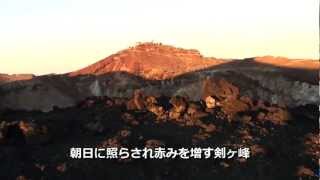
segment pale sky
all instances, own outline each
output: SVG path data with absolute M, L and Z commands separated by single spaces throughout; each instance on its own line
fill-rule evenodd
M 240 58 L 269 55 L 293 58 L 307 58 L 318 59 L 319 49 L 319 0 L 169 0 L 70 0 L 0 0 L 0 73 L 29 73 L 40 74 L 69 72 L 84 67 L 127 47 L 133 45 L 137 42 L 154 41 L 179 47 L 197 49 L 205 56 L 221 58 Z

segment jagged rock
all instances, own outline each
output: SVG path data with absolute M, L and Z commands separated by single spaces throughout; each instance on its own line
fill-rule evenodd
M 130 110 L 143 110 L 145 107 L 144 97 L 142 92 L 140 91 L 142 90 L 136 90 L 135 89 L 133 98 L 129 101 L 128 101 L 127 105 L 127 109 Z
M 193 115 L 200 111 L 201 107 L 200 106 L 193 103 L 190 103 L 187 110 L 187 114 L 192 115 Z
M 182 114 L 179 112 L 174 111 L 170 111 L 169 113 L 169 117 L 170 119 L 179 120 L 180 117 L 182 117 Z
M 151 96 L 147 96 L 145 102 L 147 103 L 144 103 L 148 106 L 154 105 L 158 103 L 157 99 L 155 98 L 157 97 Z
M 261 110 L 257 113 L 256 118 L 257 120 L 262 121 L 271 121 L 272 123 L 281 125 L 282 124 L 286 124 L 287 122 L 291 117 L 291 113 L 288 111 L 284 109 L 277 107 L 263 107 L 265 108 Z
M 186 114 L 189 120 L 190 120 L 194 121 L 208 116 L 208 113 L 203 111 L 202 107 L 199 105 L 194 103 L 190 103 L 187 110 L 187 114 Z
M 242 98 L 242 100 L 239 100 L 239 91 L 238 87 L 235 86 L 224 79 L 220 79 L 212 78 L 207 77 L 207 78 L 204 83 L 203 87 L 202 98 L 206 104 L 207 109 L 211 109 L 216 107 L 218 106 L 222 108 L 225 114 L 227 114 L 231 118 L 236 114 L 239 112 L 243 112 L 248 110 L 250 106 L 250 101 L 245 98 Z
M 203 84 L 202 99 L 205 100 L 208 96 L 215 97 L 218 101 L 222 101 L 226 99 L 237 99 L 239 95 L 239 91 L 238 87 L 235 86 L 224 79 L 220 78 L 222 79 L 211 78 L 207 77 Z
M 288 111 L 281 108 L 274 107 L 276 108 L 269 108 L 269 112 L 266 115 L 265 119 L 268 120 L 269 120 L 277 124 L 285 124 L 291 117 L 290 118 L 291 114 Z
M 315 173 L 310 169 L 304 166 L 299 166 L 297 169 L 296 176 L 301 177 L 314 177 L 315 175 Z
M 49 140 L 49 136 L 48 129 L 46 126 L 42 125 L 41 126 L 36 124 L 37 123 L 22 121 L 19 122 L 19 127 L 23 134 L 24 134 L 25 138 L 27 144 L 41 144 L 46 142 Z
M 242 96 L 238 99 L 241 101 L 245 103 L 251 108 L 254 106 L 253 103 L 252 99 L 250 97 L 246 96 Z
M 141 90 L 136 90 L 135 92 L 134 90 L 134 95 L 133 99 L 134 97 L 134 102 L 138 110 L 140 110 L 144 109 L 145 106 L 144 101 L 144 96 Z
M 0 131 L 3 135 L 4 145 L 0 149 L 0 160 L 4 162 L 4 168 L 12 172 L 12 176 L 7 176 L 7 172 L 0 173 L 3 179 L 12 179 L 21 174 L 21 169 L 34 180 L 41 176 L 46 178 L 62 176 L 62 178 L 77 177 L 81 178 L 78 172 L 83 171 L 91 178 L 104 179 L 107 173 L 111 175 L 111 179 L 128 178 L 135 177 L 137 171 L 144 175 L 142 179 L 152 179 L 159 175 L 159 179 L 165 179 L 170 175 L 176 173 L 172 178 L 185 177 L 195 177 L 199 175 L 210 178 L 220 178 L 222 172 L 227 179 L 232 179 L 239 177 L 241 170 L 253 166 L 252 170 L 245 172 L 252 178 L 263 177 L 267 179 L 290 179 L 297 173 L 300 177 L 304 176 L 310 179 L 315 178 L 310 171 L 315 172 L 314 167 L 318 164 L 319 150 L 317 123 L 317 119 L 313 118 L 309 121 L 299 121 L 301 116 L 288 117 L 294 122 L 282 127 L 269 123 L 256 122 L 256 114 L 263 113 L 262 121 L 280 118 L 278 106 L 271 106 L 266 103 L 256 110 L 242 99 L 232 99 L 222 101 L 230 104 L 239 101 L 249 107 L 249 110 L 238 114 L 231 123 L 227 123 L 224 111 L 222 106 L 214 108 L 210 113 L 204 112 L 205 105 L 198 102 L 185 100 L 181 108 L 177 100 L 172 100 L 172 107 L 167 97 L 162 99 L 158 98 L 159 102 L 145 100 L 146 108 L 151 112 L 141 111 L 129 111 L 123 106 L 114 105 L 110 108 L 105 108 L 106 98 L 91 98 L 95 102 L 92 108 L 82 109 L 78 106 L 66 109 L 57 109 L 50 113 L 17 111 L 9 111 L 2 114 L 0 119 L 7 119 L 0 124 Z M 236 150 L 240 147 L 250 148 L 250 158 L 247 160 L 243 158 L 239 159 L 235 157 L 227 160 L 217 159 L 215 164 L 208 161 L 192 160 L 188 163 L 180 163 L 179 156 L 175 159 L 165 159 L 161 161 L 141 161 L 130 158 L 126 159 L 102 160 L 93 164 L 86 161 L 73 160 L 66 156 L 65 150 L 71 147 L 124 148 L 130 149 L 147 147 L 151 148 L 162 147 L 182 148 L 207 147 L 215 147 L 224 146 Z M 47 125 L 50 130 L 55 128 L 60 135 L 54 136 L 54 143 L 45 143 L 40 146 L 19 145 L 6 142 L 17 142 L 20 138 L 16 135 L 21 132 L 21 140 L 25 142 L 27 138 L 25 134 L 35 134 L 40 135 L 41 123 Z M 180 116 L 178 121 L 168 122 L 157 121 L 158 116 L 167 116 L 170 110 L 176 109 Z M 89 124 L 94 132 L 99 131 L 100 124 L 95 122 L 101 122 L 107 129 L 98 135 L 90 133 L 83 134 L 83 127 Z M 298 173 L 294 166 L 289 166 L 277 174 L 269 172 L 275 172 L 288 164 L 301 165 L 308 169 Z M 26 121 L 22 123 L 14 120 L 22 117 L 32 118 L 36 121 Z M 268 157 L 275 154 L 281 158 L 280 161 Z M 68 138 L 61 132 L 68 130 Z M 131 127 L 136 123 L 140 123 L 138 127 Z M 143 174 L 151 169 L 150 175 Z M 121 98 L 125 103 L 128 99 Z M 163 108 L 158 113 L 157 108 Z M 122 175 L 124 171 L 130 174 Z M 234 168 L 240 170 L 235 173 Z M 206 171 L 210 168 L 215 171 Z M 268 168 L 267 173 L 263 170 Z M 292 108 L 287 110 L 293 112 Z M 106 173 L 99 170 L 106 170 Z M 34 167 L 34 172 L 30 167 Z
M 221 107 L 224 113 L 232 117 L 238 113 L 241 112 L 245 112 L 249 110 L 249 106 L 245 103 L 237 99 L 228 99 L 222 102 L 221 103 Z
M 148 148 L 153 148 L 162 147 L 166 144 L 162 141 L 154 139 L 149 139 L 151 140 L 147 140 L 145 143 L 145 147 Z
M 175 112 L 182 113 L 186 110 L 187 106 L 185 99 L 181 97 L 172 97 L 170 100 L 170 104 L 174 105 L 173 106 L 174 113 Z
M 320 136 L 318 132 L 316 133 L 309 133 L 302 139 L 302 143 L 303 143 L 306 150 L 305 149 L 305 154 L 311 157 L 314 163 L 318 163 L 320 155 L 320 140 L 319 142 Z
M 206 107 L 209 109 L 215 108 L 217 105 L 217 103 L 215 99 L 211 96 L 207 96 L 205 99 Z
M 166 112 L 165 111 L 163 107 L 162 106 L 152 105 L 147 107 L 150 112 L 154 113 L 157 117 L 159 119 L 163 119 L 166 117 L 164 116 Z
M 131 100 L 127 102 L 126 105 L 127 110 L 136 110 L 137 108 L 134 102 L 134 100 Z
M 169 118 L 172 119 L 179 120 L 182 116 L 185 111 L 186 111 L 187 107 L 187 105 L 185 99 L 181 97 L 172 97 L 170 100 L 170 105 L 171 103 L 173 107 L 170 109 L 169 114 Z
M 23 144 L 25 143 L 25 139 L 24 135 L 19 127 L 19 123 L 18 121 L 8 122 L 2 121 L 0 125 L 0 144 Z
M 121 117 L 124 121 L 125 122 L 129 124 L 134 125 L 134 126 L 139 125 L 139 123 L 134 116 L 134 115 L 127 113 L 123 113 Z
M 165 120 L 166 118 L 165 114 L 166 112 L 163 107 L 158 104 L 158 101 L 156 97 L 152 96 L 148 96 L 145 101 L 146 107 L 147 110 L 153 113 L 157 116 L 157 120 Z

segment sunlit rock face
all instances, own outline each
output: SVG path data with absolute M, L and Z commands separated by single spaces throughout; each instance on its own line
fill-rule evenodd
M 51 111 L 54 106 L 62 108 L 71 106 L 88 97 L 95 96 L 124 97 L 132 97 L 135 90 L 140 89 L 145 95 L 162 96 L 182 96 L 194 101 L 205 100 L 206 90 L 210 89 L 221 96 L 225 93 L 237 97 L 246 96 L 256 100 L 262 100 L 274 104 L 291 107 L 309 104 L 319 104 L 318 85 L 318 73 L 319 62 L 310 60 L 290 60 L 283 58 L 263 57 L 240 60 L 225 60 L 203 57 L 197 50 L 189 50 L 153 43 L 143 43 L 133 47 L 119 52 L 83 69 L 63 75 L 51 75 L 35 77 L 21 76 L 25 80 L 17 80 L 18 76 L 11 82 L 4 80 L 0 82 L 0 108 Z

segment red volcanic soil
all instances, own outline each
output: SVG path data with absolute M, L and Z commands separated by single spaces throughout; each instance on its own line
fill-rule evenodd
M 196 50 L 188 50 L 160 44 L 150 43 L 143 43 L 131 48 L 121 51 L 106 58 L 98 62 L 80 70 L 70 73 L 71 76 L 82 75 L 89 74 L 100 75 L 112 72 L 123 71 L 151 79 L 163 79 L 173 77 L 181 74 L 198 70 L 213 66 L 219 64 L 224 63 L 225 61 L 212 58 L 205 58 Z

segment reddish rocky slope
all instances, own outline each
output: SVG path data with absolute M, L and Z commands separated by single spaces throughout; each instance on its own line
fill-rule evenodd
M 201 55 L 199 51 L 195 50 L 190 50 L 178 48 L 171 46 L 153 43 L 143 43 L 131 48 L 121 51 L 106 58 L 98 62 L 80 70 L 70 73 L 71 76 L 83 75 L 92 74 L 96 75 L 100 75 L 112 72 L 117 72 L 122 71 L 141 76 L 145 78 L 152 79 L 162 79 L 169 78 L 189 72 L 206 68 L 226 62 L 225 61 L 212 58 L 205 58 Z

